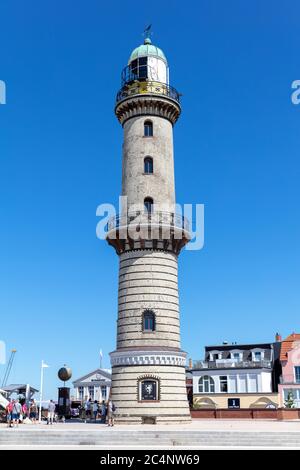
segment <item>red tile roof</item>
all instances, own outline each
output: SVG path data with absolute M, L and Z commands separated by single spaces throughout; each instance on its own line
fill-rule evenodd
M 291 350 L 293 349 L 293 343 L 296 341 L 300 341 L 300 334 L 294 333 L 293 333 L 286 338 L 286 339 L 281 342 L 280 359 L 282 361 L 286 361 L 287 359 L 287 353 Z

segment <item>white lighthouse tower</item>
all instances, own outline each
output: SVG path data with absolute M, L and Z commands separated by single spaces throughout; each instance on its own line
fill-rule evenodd
M 116 350 L 110 354 L 112 369 L 112 398 L 116 406 L 116 418 L 118 422 L 133 423 L 190 422 L 190 415 L 186 392 L 185 371 L 186 353 L 181 350 L 177 268 L 179 251 L 189 240 L 189 233 L 186 221 L 175 210 L 174 164 L 173 153 L 173 127 L 181 112 L 178 93 L 169 83 L 169 72 L 167 60 L 162 50 L 152 44 L 150 38 L 146 37 L 142 45 L 134 49 L 122 74 L 122 87 L 117 95 L 115 113 L 123 128 L 124 135 L 123 148 L 122 195 L 127 197 L 127 202 L 117 217 L 111 220 L 108 225 L 107 241 L 114 247 L 119 257 L 119 294 Z

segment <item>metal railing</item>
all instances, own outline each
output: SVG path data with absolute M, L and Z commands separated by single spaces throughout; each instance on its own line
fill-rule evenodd
M 261 361 L 233 361 L 235 360 L 229 361 L 227 360 L 223 362 L 220 360 L 217 361 L 193 361 L 193 368 L 210 369 L 210 368 L 217 369 L 240 368 L 272 368 L 272 361 L 263 360 Z
M 136 80 L 131 82 L 126 83 L 120 90 L 117 95 L 116 100 L 117 103 L 129 97 L 142 94 L 149 94 L 166 96 L 180 103 L 180 95 L 175 88 L 167 84 L 161 83 L 157 81 L 142 81 Z
M 120 229 L 121 227 L 125 227 L 139 225 L 144 225 L 150 228 L 153 226 L 153 228 L 157 227 L 174 227 L 183 230 L 189 231 L 189 223 L 187 218 L 179 214 L 174 213 L 170 212 L 161 211 L 147 212 L 138 211 L 134 212 L 131 212 L 126 215 L 122 215 L 120 214 L 116 216 L 111 218 L 108 222 L 106 228 L 108 232 L 115 229 Z

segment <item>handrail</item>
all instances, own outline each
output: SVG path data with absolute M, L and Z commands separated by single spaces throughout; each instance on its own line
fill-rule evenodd
M 272 368 L 272 361 L 265 360 L 259 361 L 236 361 L 232 360 L 227 362 L 205 361 L 194 361 L 193 368 L 214 369 L 219 369 L 240 368 Z
M 135 95 L 146 94 L 161 95 L 166 96 L 180 103 L 180 95 L 175 88 L 167 84 L 156 81 L 151 81 L 145 80 L 143 81 L 135 80 L 132 81 L 127 83 L 121 88 L 117 94 L 116 101 L 117 103 L 127 98 Z
M 112 230 L 117 229 L 131 225 L 147 225 L 148 227 L 165 226 L 169 226 L 178 228 L 184 230 L 189 231 L 189 223 L 186 217 L 175 213 L 163 211 L 147 212 L 137 211 L 135 212 L 131 212 L 126 215 L 119 214 L 109 220 L 107 224 L 107 230 L 108 232 Z

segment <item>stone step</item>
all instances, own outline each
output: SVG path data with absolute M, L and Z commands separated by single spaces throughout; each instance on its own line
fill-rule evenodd
M 300 432 L 275 432 L 271 433 L 261 432 L 209 432 L 185 431 L 181 432 L 155 431 L 129 431 L 109 430 L 79 431 L 33 430 L 8 429 L 0 431 L 0 446 L 11 445 L 34 445 L 38 446 L 55 445 L 81 445 L 136 446 L 147 446 L 151 445 L 166 446 L 235 446 L 280 447 L 300 447 Z

